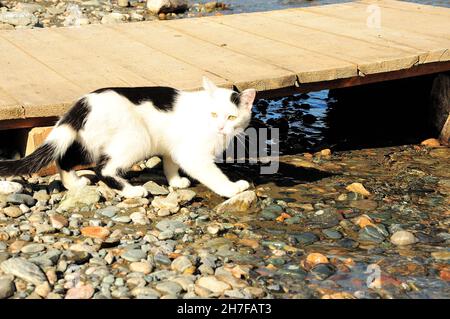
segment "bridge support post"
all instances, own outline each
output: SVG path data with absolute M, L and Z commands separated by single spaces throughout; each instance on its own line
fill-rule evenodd
M 441 73 L 434 79 L 431 91 L 430 112 L 430 119 L 432 127 L 438 132 L 440 133 L 439 138 L 441 142 L 446 145 L 450 145 L 450 73 Z

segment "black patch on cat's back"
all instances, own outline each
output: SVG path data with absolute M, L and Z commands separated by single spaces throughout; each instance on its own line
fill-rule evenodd
M 86 98 L 82 98 L 76 102 L 72 107 L 60 120 L 58 125 L 66 124 L 70 126 L 77 131 L 81 130 L 84 126 L 88 115 L 90 111 L 90 107 L 88 103 Z
M 238 108 L 240 105 L 240 98 L 241 98 L 239 93 L 235 92 L 233 92 L 230 97 L 231 102 L 237 106 Z
M 106 91 L 113 91 L 122 96 L 126 98 L 133 103 L 137 105 L 148 101 L 152 103 L 158 110 L 167 112 L 172 111 L 177 97 L 179 95 L 179 91 L 170 87 L 166 87 L 157 86 L 153 87 L 121 87 L 103 88 L 95 91 L 92 93 L 102 93 Z

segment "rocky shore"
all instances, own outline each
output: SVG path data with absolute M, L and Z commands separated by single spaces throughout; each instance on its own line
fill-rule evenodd
M 70 1 L 64 0 L 54 0 L 20 1 L 0 0 L 0 30 L 8 30 L 28 28 L 66 27 L 93 24 L 115 24 L 120 23 L 171 19 L 217 14 L 230 9 L 225 3 L 214 1 L 203 3 L 192 3 L 187 1 L 161 0 L 94 0 L 84 1 L 74 0 Z
M 223 298 L 450 298 L 449 280 L 450 240 L 450 149 L 434 143 L 428 144 L 331 153 L 328 149 L 319 153 L 281 156 L 279 173 L 265 177 L 259 174 L 259 164 L 223 165 L 227 174 L 235 179 L 245 176 L 253 182 L 253 189 L 225 201 L 198 184 L 188 190 L 177 190 L 166 187 L 158 157 L 135 166 L 130 176 L 132 183 L 144 184 L 151 194 L 148 198 L 123 199 L 96 180 L 90 171 L 79 172 L 92 180 L 92 185 L 78 192 L 66 192 L 56 176 L 45 177 L 31 176 L 9 178 L 0 182 L 0 298 Z

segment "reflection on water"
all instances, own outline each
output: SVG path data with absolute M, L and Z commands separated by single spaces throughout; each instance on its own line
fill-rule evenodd
M 376 85 L 362 86 L 344 89 L 299 94 L 287 97 L 257 101 L 254 108 L 254 119 L 251 125 L 255 127 L 275 127 L 280 129 L 280 148 L 281 154 L 294 154 L 302 152 L 313 152 L 326 148 L 337 150 L 410 144 L 418 143 L 422 140 L 435 134 L 429 127 L 426 120 L 427 116 L 428 93 L 431 87 L 432 77 L 427 76 L 405 80 L 385 82 Z

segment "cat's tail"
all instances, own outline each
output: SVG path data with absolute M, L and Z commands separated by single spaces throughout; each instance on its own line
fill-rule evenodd
M 0 161 L 0 177 L 4 177 L 8 176 L 32 174 L 49 165 L 53 161 L 61 157 L 72 144 L 75 140 L 77 136 L 77 132 L 74 128 L 67 124 L 60 124 L 59 122 L 51 132 L 43 144 L 36 149 L 33 153 L 19 160 L 14 160 Z

